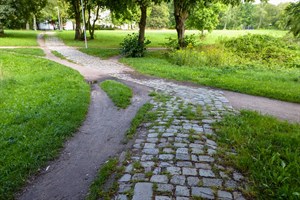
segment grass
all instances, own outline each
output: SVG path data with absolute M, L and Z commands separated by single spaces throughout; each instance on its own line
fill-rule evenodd
M 117 166 L 118 162 L 117 158 L 113 158 L 104 163 L 99 170 L 97 176 L 91 185 L 89 191 L 88 196 L 84 199 L 89 200 L 97 200 L 101 198 L 108 199 L 110 199 L 116 191 L 117 187 L 117 183 L 113 183 L 113 185 L 110 189 L 110 192 L 106 190 L 105 185 L 107 181 L 112 175 L 112 174 L 116 173 L 120 174 L 121 169 Z
M 140 126 L 140 124 L 144 123 L 150 120 L 152 120 L 153 116 L 153 112 L 150 112 L 150 111 L 153 107 L 153 105 L 149 103 L 146 103 L 140 108 L 136 115 L 131 122 L 131 125 L 129 129 L 127 130 L 126 135 L 127 139 L 132 139 L 134 136 L 138 127 Z
M 0 199 L 14 199 L 13 195 L 25 184 L 27 179 L 32 175 L 36 174 L 48 161 L 54 158 L 58 155 L 65 140 L 74 133 L 81 124 L 85 117 L 88 109 L 89 101 L 89 87 L 79 73 L 54 62 L 28 55 L 21 55 L 9 52 L 1 52 L 0 57 L 0 154 Z
M 126 35 L 138 31 L 134 30 L 130 30 L 126 31 L 122 30 L 100 30 L 95 32 L 95 40 L 89 40 L 88 43 L 89 48 L 119 48 L 121 43 Z M 205 40 L 201 40 L 202 43 L 208 44 L 212 44 L 216 42 L 219 38 L 230 37 L 237 37 L 237 36 L 249 33 L 258 34 L 265 34 L 272 35 L 278 37 L 285 35 L 288 31 L 266 30 L 225 30 L 227 31 L 221 30 L 216 30 L 206 36 Z M 171 37 L 176 39 L 177 35 L 175 30 L 146 30 L 146 39 L 148 39 L 152 42 L 147 47 L 163 47 L 164 43 L 168 42 L 167 38 Z M 63 40 L 67 45 L 71 46 L 80 47 L 84 47 L 84 41 L 74 41 L 74 31 L 64 31 L 62 32 L 57 32 L 57 36 Z M 187 30 L 186 33 L 187 35 L 194 34 L 197 36 L 201 33 L 195 30 Z M 200 42 L 200 37 L 196 37 L 199 38 L 198 42 Z
M 123 109 L 127 108 L 131 103 L 131 99 L 133 94 L 132 89 L 125 85 L 119 82 L 112 80 L 107 80 L 100 83 L 101 88 L 102 88 L 107 94 L 116 106 Z
M 63 55 L 57 51 L 55 50 L 51 50 L 51 53 L 57 57 L 64 60 L 67 60 L 67 58 Z
M 119 49 L 111 49 L 95 48 L 87 48 L 89 49 L 84 48 L 81 48 L 77 49 L 84 53 L 94 56 L 96 56 L 102 59 L 107 59 L 114 56 L 119 55 L 120 51 Z
M 39 32 L 35 31 L 27 31 L 21 30 L 23 31 L 17 30 L 5 30 L 5 34 L 4 37 L 0 37 L 0 46 L 38 46 L 37 40 L 37 36 Z
M 18 54 L 28 55 L 41 56 L 45 56 L 45 54 L 42 49 L 38 48 L 7 48 L 5 49 L 0 49 L 0 52 L 12 52 Z
M 290 124 L 287 122 L 280 121 L 272 117 L 267 116 L 263 116 L 255 112 L 249 111 L 241 111 L 240 115 L 228 115 L 220 122 L 215 125 L 220 144 L 228 150 L 235 149 L 238 155 L 227 155 L 225 158 L 227 162 L 238 168 L 248 176 L 252 187 L 252 191 L 257 199 L 300 199 L 300 145 L 300 124 Z
M 219 68 L 221 67 L 198 67 L 180 66 L 170 63 L 162 51 L 157 51 L 153 52 L 149 52 L 144 58 L 122 58 L 120 61 L 130 66 L 139 72 L 145 74 L 173 80 L 190 82 L 207 86 L 209 86 L 255 95 L 268 97 L 281 100 L 300 103 L 300 81 L 299 76 L 300 72 L 300 68 L 280 69 L 276 69 L 272 70 L 260 68 L 249 68 L 227 67 Z

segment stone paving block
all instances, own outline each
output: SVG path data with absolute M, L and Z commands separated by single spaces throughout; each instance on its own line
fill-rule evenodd
M 159 143 L 157 146 L 160 148 L 166 147 L 170 145 L 168 142 L 163 142 L 165 143 Z
M 182 174 L 185 175 L 197 175 L 197 169 L 193 168 L 189 168 L 183 167 L 182 170 Z
M 148 138 L 157 138 L 158 137 L 158 133 L 150 133 L 149 135 L 148 133 Z
M 140 163 L 144 168 L 149 167 L 151 167 L 155 165 L 156 164 L 152 161 L 147 161 L 145 162 L 140 162 Z
M 126 195 L 119 194 L 116 198 L 116 200 L 127 200 L 128 199 Z
M 233 192 L 233 194 L 234 200 L 246 200 L 240 192 Z
M 204 145 L 200 144 L 193 143 L 189 144 L 190 149 L 191 148 L 194 148 L 203 149 Z
M 189 154 L 176 154 L 176 159 L 179 160 L 190 160 L 191 158 Z
M 131 172 L 133 168 L 133 164 L 128 164 L 130 165 L 126 166 L 125 171 L 126 173 L 130 173 Z
M 141 181 L 145 180 L 145 174 L 141 173 L 136 173 L 138 174 L 134 174 L 132 177 L 132 180 L 137 181 Z
M 205 152 L 201 149 L 197 148 L 192 148 L 191 150 L 193 151 L 190 153 L 195 154 L 202 154 Z
M 233 175 L 233 179 L 237 181 L 242 181 L 240 180 L 244 179 L 243 175 L 237 172 L 234 172 Z
M 182 185 L 186 184 L 185 183 L 186 177 L 182 175 L 175 175 L 173 176 L 172 177 L 170 182 L 173 184 Z
M 163 132 L 162 137 L 174 137 L 174 133 L 164 133 Z
M 209 155 L 211 156 L 217 153 L 217 151 L 213 149 L 209 149 L 207 150 L 208 154 Z
M 120 183 L 119 185 L 119 189 L 118 193 L 123 193 L 128 192 L 131 188 L 131 184 L 125 183 Z
M 157 191 L 164 192 L 172 192 L 174 188 L 174 186 L 170 184 L 157 184 Z
M 212 146 L 217 146 L 216 142 L 212 140 L 208 139 L 207 138 L 206 143 Z
M 199 175 L 205 177 L 215 177 L 215 175 L 212 170 L 206 169 L 200 169 L 199 171 Z
M 173 160 L 174 156 L 173 154 L 160 154 L 159 157 L 160 160 Z
M 218 190 L 217 195 L 219 200 L 232 200 L 233 199 L 232 194 L 226 191 Z
M 165 153 L 174 153 L 174 150 L 171 148 L 164 148 L 163 151 Z
M 190 200 L 190 198 L 186 197 L 176 197 L 176 200 Z
M 189 191 L 188 187 L 184 186 L 176 186 L 175 195 L 178 196 L 190 196 L 190 189 Z
M 201 198 L 210 199 L 214 199 L 214 194 L 212 189 L 204 187 L 192 187 L 192 196 L 203 197 Z
M 171 200 L 173 199 L 167 196 L 155 196 L 155 200 Z
M 196 155 L 191 155 L 191 160 L 195 162 L 199 161 L 198 160 L 198 156 Z
M 188 144 L 184 143 L 174 143 L 174 146 L 177 147 L 183 148 L 188 146 Z
M 174 165 L 169 162 L 171 161 L 168 162 L 161 162 L 160 161 L 159 166 L 163 168 L 164 167 L 171 167 Z
M 134 189 L 134 194 L 132 200 L 152 200 L 153 192 L 152 188 L 153 184 L 151 183 L 136 183 Z
M 179 167 L 167 167 L 166 170 L 172 175 L 180 175 L 181 173 L 181 168 Z
M 146 149 L 144 147 L 143 152 L 143 153 L 151 155 L 157 155 L 159 153 L 159 149 L 154 148 Z
M 141 160 L 142 161 L 150 161 L 155 157 L 152 155 L 142 155 Z
M 179 148 L 176 150 L 176 154 L 188 154 L 189 153 L 189 149 L 187 148 Z
M 124 174 L 119 180 L 119 182 L 127 182 L 131 180 L 131 175 L 129 174 Z
M 141 144 L 135 144 L 134 143 L 133 148 L 140 149 L 141 148 Z
M 176 164 L 176 166 L 181 167 L 192 167 L 193 166 L 192 162 L 186 161 L 178 161 Z
M 184 138 L 186 138 L 190 135 L 186 134 L 177 134 L 177 137 Z
M 214 158 L 210 156 L 199 156 L 199 161 L 202 162 L 214 162 Z
M 155 143 L 158 142 L 158 138 L 147 138 L 147 142 L 151 143 Z
M 237 182 L 233 180 L 229 180 L 225 181 L 225 187 L 229 189 L 233 189 L 237 188 Z
M 204 186 L 212 187 L 210 186 L 217 187 L 221 187 L 222 185 L 222 181 L 223 183 L 222 179 L 210 178 L 204 178 L 202 179 L 203 183 L 203 187 Z
M 144 146 L 145 150 L 147 148 L 151 149 L 155 148 L 156 144 L 152 143 L 145 143 Z
M 190 186 L 198 186 L 198 185 L 200 181 L 201 180 L 197 177 L 187 177 L 187 184 Z
M 153 175 L 150 180 L 151 182 L 160 183 L 168 183 L 168 177 L 165 175 Z

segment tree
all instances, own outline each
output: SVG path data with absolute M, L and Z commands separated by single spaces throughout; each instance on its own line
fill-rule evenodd
M 8 24 L 11 21 L 24 20 L 25 22 L 29 22 L 28 21 L 33 14 L 36 14 L 42 9 L 46 6 L 47 0 L 34 0 L 36 1 L 28 0 L 0 0 L 0 34 L 4 35 L 4 25 Z
M 178 43 L 181 48 L 183 48 L 185 43 L 184 41 L 185 23 L 190 14 L 199 2 L 205 5 L 208 3 L 212 3 L 214 1 L 212 0 L 174 0 L 174 14 L 176 26 L 177 35 L 178 39 Z M 240 3 L 242 1 L 240 0 L 215 0 L 226 4 L 230 4 L 235 5 Z M 248 1 L 253 1 L 251 0 L 245 0 Z
M 288 17 L 287 26 L 290 27 L 290 31 L 292 32 L 295 37 L 300 37 L 300 5 L 300 1 L 296 2 L 298 3 L 291 3 L 286 9 L 286 10 Z
M 148 18 L 147 22 L 148 26 L 147 24 L 148 27 L 157 29 L 161 28 L 165 28 L 168 26 L 169 22 L 169 9 L 167 4 L 166 3 L 162 3 L 159 5 L 152 5 L 150 15 Z
M 222 5 L 219 3 L 214 4 L 210 3 L 206 5 L 205 5 L 202 3 L 198 3 L 192 13 L 187 22 L 187 25 L 190 27 L 195 28 L 201 31 L 203 36 L 204 34 L 204 30 L 208 30 L 210 32 L 218 25 L 219 21 L 219 14 L 222 8 Z
M 77 40 L 81 40 L 83 38 L 81 27 L 81 4 L 80 0 L 66 0 L 69 4 L 70 2 L 72 14 L 75 19 L 75 35 L 74 39 Z

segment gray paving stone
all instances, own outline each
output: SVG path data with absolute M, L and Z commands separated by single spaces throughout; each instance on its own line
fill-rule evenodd
M 234 200 L 246 200 L 240 192 L 233 192 L 233 194 Z
M 202 162 L 214 162 L 214 158 L 210 156 L 199 156 L 199 161 Z
M 205 177 L 215 177 L 215 175 L 212 170 L 206 169 L 200 169 L 199 171 L 199 175 Z
M 182 170 L 182 174 L 185 175 L 190 175 L 194 176 L 197 175 L 197 169 L 193 168 L 189 168 L 183 167 Z
M 205 163 L 195 163 L 195 167 L 197 168 L 206 169 L 211 169 L 212 168 L 209 164 Z
M 174 156 L 173 154 L 160 154 L 159 157 L 160 160 L 173 160 Z
M 146 161 L 144 162 L 140 162 L 140 163 L 145 169 L 147 167 L 151 167 L 155 165 L 156 164 L 152 161 Z
M 152 155 L 142 155 L 141 160 L 142 161 L 150 161 L 155 157 Z
M 167 196 L 155 196 L 155 200 L 171 200 L 173 199 Z
M 193 166 L 192 162 L 186 161 L 178 161 L 176 164 L 176 166 L 181 167 L 192 167 Z
M 159 152 L 159 150 L 155 148 L 150 148 L 152 149 L 143 149 L 143 153 L 151 155 L 157 155 Z
M 167 167 L 166 170 L 172 175 L 180 175 L 181 173 L 181 168 L 179 167 Z
M 172 192 L 174 188 L 174 186 L 170 184 L 157 184 L 157 191 L 164 192 Z
M 119 189 L 118 193 L 123 193 L 128 192 L 131 188 L 131 184 L 125 183 L 120 183 L 119 185 Z
M 127 182 L 131 180 L 131 175 L 129 174 L 124 174 L 119 180 L 119 182 Z
M 233 175 L 233 179 L 237 181 L 242 181 L 240 180 L 244 179 L 243 175 L 237 172 L 234 172 Z
M 178 196 L 190 196 L 190 189 L 189 191 L 188 187 L 184 186 L 176 186 L 175 195 Z
M 132 163 L 131 165 L 130 163 L 127 167 L 126 165 L 125 171 L 126 173 L 130 173 L 132 171 L 133 167 Z
M 140 149 L 141 148 L 141 144 L 135 144 L 134 143 L 133 148 Z
M 226 191 L 218 190 L 217 194 L 218 198 L 218 199 L 223 200 L 232 200 L 233 199 L 232 194 Z
M 159 133 L 150 133 L 149 135 L 148 133 L 148 138 L 157 138 L 158 134 Z
M 145 180 L 145 174 L 141 173 L 137 173 L 132 176 L 132 180 L 137 181 L 141 181 Z
M 158 138 L 147 138 L 147 142 L 151 143 L 155 143 L 158 142 Z
M 206 143 L 213 146 L 217 146 L 216 142 L 212 140 L 208 139 L 207 138 Z
M 229 189 L 233 189 L 237 188 L 237 182 L 233 180 L 229 180 L 225 181 L 225 187 Z
M 160 183 L 168 183 L 168 177 L 165 175 L 153 175 L 150 180 L 151 182 Z
M 176 154 L 176 159 L 179 160 L 190 160 L 191 158 L 189 154 Z
M 198 185 L 200 181 L 201 180 L 197 177 L 187 177 L 187 184 L 190 186 L 198 186 Z
M 190 135 L 186 134 L 177 134 L 177 137 L 184 138 L 186 138 Z
M 217 187 L 221 187 L 222 185 L 222 181 L 223 183 L 222 179 L 210 178 L 204 178 L 202 179 L 203 183 L 203 187 L 204 186 L 212 187 L 210 186 Z
M 180 185 L 184 185 L 185 183 L 186 177 L 182 175 L 176 175 L 172 176 L 172 177 L 170 181 L 172 184 Z
M 214 194 L 212 189 L 204 187 L 192 187 L 192 196 L 203 197 L 201 198 L 210 199 L 214 199 Z
M 200 144 L 192 143 L 188 145 L 190 146 L 188 147 L 192 148 L 203 149 L 204 145 Z
M 134 194 L 132 199 L 135 200 L 142 200 L 140 199 L 147 200 L 152 200 L 153 192 L 152 188 L 153 184 L 151 183 L 136 183 L 134 189 Z
M 179 148 L 176 150 L 176 154 L 188 154 L 189 152 L 188 148 Z
M 165 148 L 164 147 L 163 152 L 168 153 L 174 153 L 174 150 L 171 148 Z
M 116 198 L 116 200 L 127 200 L 128 199 L 126 195 L 119 194 Z
M 190 200 L 190 198 L 186 197 L 176 197 L 176 200 Z
M 184 143 L 174 143 L 174 146 L 177 147 L 183 148 L 188 146 L 188 144 Z
M 195 148 L 190 149 L 192 150 L 192 154 L 202 154 L 205 152 L 201 149 Z
M 156 144 L 152 143 L 145 143 L 144 148 L 146 149 L 147 148 L 151 149 L 155 148 Z
M 174 133 L 164 133 L 163 132 L 162 137 L 174 137 Z
M 155 175 L 159 175 L 161 172 L 161 167 L 156 167 L 153 171 L 154 176 Z

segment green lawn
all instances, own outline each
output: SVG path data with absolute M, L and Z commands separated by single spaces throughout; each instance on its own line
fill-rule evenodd
M 5 30 L 4 33 L 5 33 L 4 37 L 0 37 L 0 46 L 38 46 L 37 39 L 37 35 L 40 33 L 37 31 L 33 31 L 15 30 Z
M 131 99 L 133 95 L 132 89 L 124 84 L 121 83 L 113 80 L 107 80 L 100 83 L 101 88 L 105 91 L 110 98 L 117 107 L 125 109 L 126 108 L 131 104 Z
M 95 32 L 95 39 L 88 41 L 88 47 L 105 48 L 116 48 L 120 47 L 119 43 L 120 44 L 125 36 L 134 32 L 137 32 L 137 30 L 99 30 Z M 216 30 L 211 33 L 209 33 L 203 43 L 210 44 L 215 43 L 216 40 L 223 37 L 235 37 L 249 33 L 258 34 L 265 34 L 272 35 L 278 37 L 285 35 L 288 31 L 264 30 Z M 176 38 L 176 30 L 146 30 L 146 38 L 150 40 L 152 44 L 149 44 L 149 47 L 163 47 L 164 43 L 168 42 L 167 38 L 171 37 Z M 74 31 L 64 31 L 62 32 L 57 32 L 57 36 L 63 40 L 67 45 L 71 46 L 80 47 L 84 47 L 84 41 L 74 41 Z M 187 30 L 186 33 L 188 35 L 192 34 L 196 34 L 197 39 L 200 32 L 195 30 Z
M 218 143 L 230 152 L 233 150 L 238 154 L 234 155 L 221 152 L 218 154 L 224 157 L 223 164 L 232 165 L 244 173 L 249 179 L 250 188 L 254 197 L 249 199 L 272 199 L 276 200 L 281 199 L 286 199 L 295 200 L 300 198 L 300 145 L 300 125 L 280 121 L 272 117 L 263 116 L 251 111 L 242 111 L 237 115 L 228 115 L 220 122 L 215 125 Z
M 85 82 L 83 78 L 78 72 L 42 58 L 38 58 L 28 55 L 22 55 L 3 51 L 0 55 L 0 144 L 0 199 L 13 199 L 13 195 L 25 184 L 27 179 L 34 174 L 46 164 L 46 162 L 56 157 L 59 153 L 65 139 L 72 135 L 81 124 L 85 117 L 87 112 L 90 99 L 89 94 L 89 86 Z
M 268 97 L 281 100 L 300 103 L 300 81 L 299 77 L 300 73 L 300 68 L 278 69 L 269 70 L 271 69 L 248 68 L 226 67 L 198 67 L 180 66 L 170 63 L 165 57 L 163 51 L 157 51 L 155 52 L 150 52 L 143 58 L 122 58 L 120 61 L 130 66 L 139 72 L 145 74 L 173 80 L 191 82 L 203 85 L 209 86 L 255 95 Z
M 45 54 L 43 50 L 39 48 L 7 48 L 5 49 L 0 49 L 0 52 L 12 52 L 17 54 L 26 55 L 41 56 L 45 56 Z

